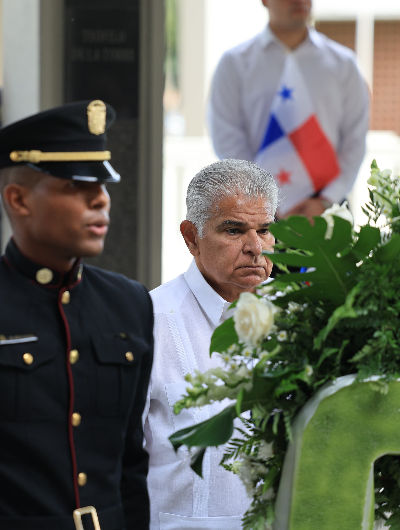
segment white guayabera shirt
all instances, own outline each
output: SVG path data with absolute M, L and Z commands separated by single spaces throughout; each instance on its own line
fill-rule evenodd
M 216 327 L 224 320 L 229 304 L 214 291 L 205 280 L 193 261 L 186 273 L 150 292 L 154 304 L 155 322 L 154 332 L 155 340 L 154 362 L 147 403 L 144 414 L 145 446 L 150 456 L 148 483 L 151 506 L 151 530 L 176 530 L 191 529 L 240 530 L 241 518 L 250 505 L 243 485 L 237 476 L 225 470 L 219 465 L 224 448 L 207 449 L 203 463 L 203 480 L 192 471 L 187 450 L 182 448 L 176 454 L 168 438 L 175 431 L 205 420 L 224 409 L 228 403 L 217 403 L 200 408 L 185 409 L 178 415 L 173 414 L 173 405 L 183 395 L 188 384 L 184 379 L 185 374 L 199 370 L 203 372 L 211 368 L 222 365 L 222 361 L 217 356 L 209 357 L 209 348 L 211 336 Z

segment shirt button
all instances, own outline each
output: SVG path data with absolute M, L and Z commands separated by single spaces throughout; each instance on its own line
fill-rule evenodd
M 130 352 L 130 351 L 126 353 L 125 356 L 128 362 L 132 362 L 134 360 L 134 356 L 132 352 Z
M 66 291 L 62 293 L 61 299 L 61 303 L 64 305 L 65 305 L 69 304 L 70 300 L 70 292 L 68 291 Z
M 78 360 L 79 358 L 79 354 L 78 350 L 74 349 L 75 350 L 71 350 L 69 356 L 69 360 L 71 364 L 75 364 Z
M 25 364 L 30 365 L 33 363 L 33 356 L 29 353 L 25 353 L 23 356 L 23 360 Z
M 87 477 L 86 473 L 79 473 L 78 476 L 78 485 L 82 487 L 86 485 L 87 481 Z
M 71 418 L 71 422 L 73 426 L 74 427 L 78 427 L 81 423 L 81 416 L 79 413 L 75 412 L 76 413 L 73 413 Z

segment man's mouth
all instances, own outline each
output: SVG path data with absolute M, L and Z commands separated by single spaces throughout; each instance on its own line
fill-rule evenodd
M 251 270 L 259 270 L 263 269 L 264 271 L 264 267 L 260 265 L 242 265 L 244 266 L 240 266 L 239 268 Z
M 105 236 L 108 230 L 109 220 L 104 218 L 101 219 L 99 219 L 87 224 L 86 227 L 90 232 L 97 236 Z

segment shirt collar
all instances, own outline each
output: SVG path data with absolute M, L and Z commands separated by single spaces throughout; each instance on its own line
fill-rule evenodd
M 309 40 L 316 46 L 320 48 L 324 47 L 323 46 L 323 37 L 315 28 L 311 27 L 308 28 L 309 36 Z
M 207 282 L 199 270 L 194 258 L 189 268 L 184 275 L 184 277 L 190 289 L 207 316 L 216 327 L 219 323 L 224 311 L 229 307 L 230 303 L 224 300 Z
M 55 289 L 59 289 L 66 286 L 70 288 L 81 281 L 82 273 L 82 266 L 80 258 L 76 260 L 71 270 L 66 273 L 55 270 L 37 262 L 32 261 L 21 252 L 12 238 L 8 244 L 3 258 L 6 264 L 11 268 L 17 271 L 34 283 L 43 287 Z
M 267 48 L 270 44 L 275 43 L 279 45 L 285 49 L 289 50 L 276 36 L 271 29 L 269 23 L 260 35 L 260 41 L 263 48 Z M 305 44 L 310 42 L 318 47 L 322 47 L 322 40 L 318 32 L 314 28 L 310 27 L 308 29 L 308 37 L 298 46 L 300 47 Z

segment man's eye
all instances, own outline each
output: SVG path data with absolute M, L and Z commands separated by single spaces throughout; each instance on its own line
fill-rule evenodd
M 258 230 L 258 233 L 261 235 L 265 235 L 269 234 L 269 229 L 267 228 L 263 229 Z
M 239 233 L 239 229 L 237 228 L 230 228 L 226 229 L 226 232 L 231 235 L 235 235 Z
M 72 180 L 68 180 L 67 188 L 68 187 L 74 189 L 75 189 L 79 188 L 81 183 L 78 181 L 77 181 L 70 179 Z

